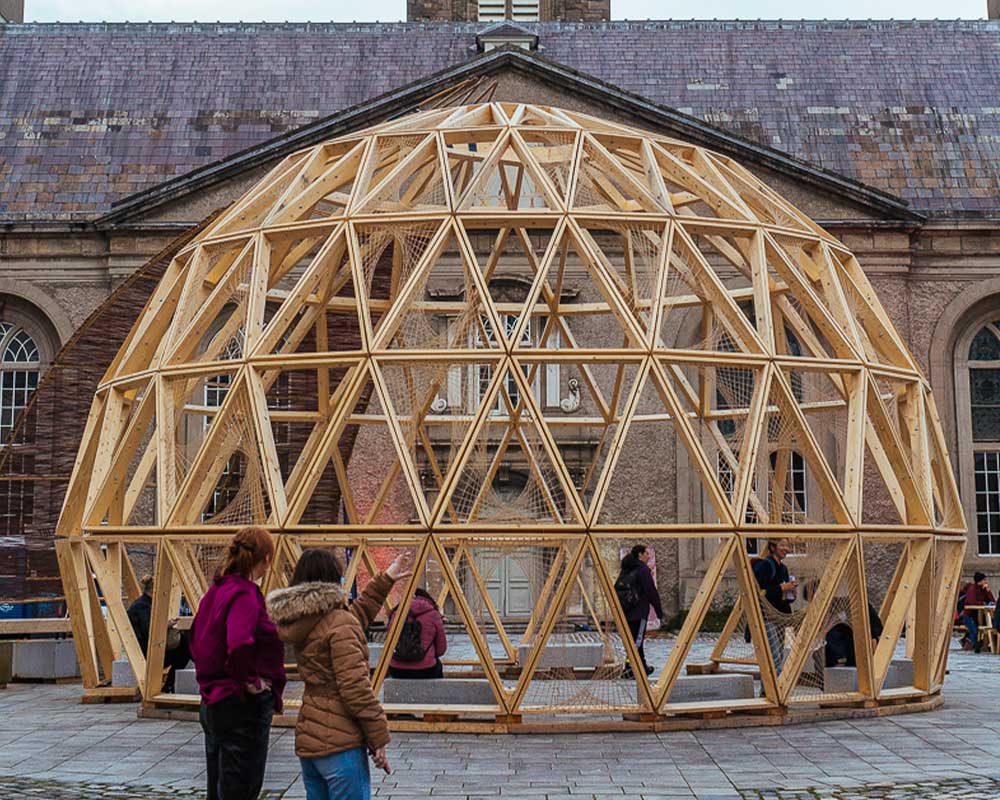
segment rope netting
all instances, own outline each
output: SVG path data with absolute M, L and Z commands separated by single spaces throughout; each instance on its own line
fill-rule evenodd
M 533 650 L 543 646 L 533 678 L 527 689 L 522 705 L 525 711 L 561 711 L 567 713 L 606 713 L 639 707 L 638 687 L 621 633 L 611 611 L 612 598 L 608 598 L 598 577 L 592 556 L 588 550 L 584 555 L 577 574 L 561 571 L 559 583 L 569 582 L 567 594 L 557 613 L 552 636 L 542 645 L 539 631 L 533 630 L 524 642 Z
M 418 146 L 425 140 L 427 134 L 405 134 L 403 135 L 392 135 L 378 136 L 367 158 L 358 181 L 358 185 L 363 197 L 376 188 L 381 181 L 403 160 Z

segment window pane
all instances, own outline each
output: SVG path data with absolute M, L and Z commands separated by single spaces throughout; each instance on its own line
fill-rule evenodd
M 968 356 L 969 360 L 1000 360 L 1000 343 L 994 335 L 989 329 L 984 327 L 977 334 L 971 343 Z
M 973 435 L 975 441 L 1000 441 L 1000 369 L 970 369 L 971 408 Z
M 989 537 L 986 535 L 979 535 L 978 538 L 978 553 L 981 555 L 989 555 Z

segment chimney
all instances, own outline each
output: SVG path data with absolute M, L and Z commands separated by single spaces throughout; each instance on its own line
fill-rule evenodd
M 1000 0 L 987 0 L 987 13 L 988 19 L 994 20 L 996 19 L 1000 19 Z
M 24 21 L 24 0 L 0 0 L 0 23 L 7 22 L 15 22 L 19 23 Z

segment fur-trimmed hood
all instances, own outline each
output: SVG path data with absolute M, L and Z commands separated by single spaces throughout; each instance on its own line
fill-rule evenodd
M 336 609 L 346 609 L 348 605 L 347 597 L 339 584 L 320 582 L 307 582 L 288 588 L 271 591 L 267 597 L 267 607 L 269 615 L 277 625 L 279 636 L 288 643 L 298 645 L 303 643 L 317 623 L 329 612 Z

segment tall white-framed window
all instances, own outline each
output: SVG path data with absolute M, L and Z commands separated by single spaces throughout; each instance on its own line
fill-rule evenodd
M 22 327 L 9 322 L 0 322 L 0 352 L 2 359 L 0 366 L 0 444 L 5 443 L 13 430 L 19 415 L 27 405 L 37 385 L 42 364 L 39 349 L 31 335 Z
M 974 497 L 974 506 L 977 552 L 981 556 L 1000 556 L 1000 321 L 987 321 L 977 325 L 966 346 L 957 355 L 957 396 L 964 399 L 967 408 L 958 412 L 960 446 L 965 459 L 972 458 L 972 487 L 964 487 L 966 492 Z
M 493 372 L 492 365 L 479 364 L 468 367 L 456 365 L 449 368 L 446 391 L 447 407 L 455 409 L 466 405 L 471 410 L 477 408 L 488 388 Z M 533 382 L 537 398 L 544 408 L 554 408 L 559 406 L 561 399 L 561 368 L 559 362 L 549 362 L 538 368 Z M 499 344 L 487 318 L 481 317 L 482 330 L 470 331 L 468 346 L 477 349 L 495 348 Z M 520 345 L 524 347 L 537 347 L 548 322 L 548 317 L 537 317 L 529 321 L 522 335 Z M 545 336 L 545 348 L 555 350 L 561 349 L 561 337 L 559 327 L 554 325 Z M 500 314 L 508 339 L 513 333 L 519 317 L 513 314 Z M 518 386 L 512 376 L 507 377 L 507 390 L 515 404 L 520 397 Z M 506 413 L 506 407 L 502 397 L 498 396 L 496 413 Z M 444 324 L 452 331 L 454 318 L 446 318 Z M 466 390 L 463 395 L 463 374 L 467 376 Z M 455 341 L 449 341 L 449 346 L 456 346 Z
M 477 364 L 472 368 L 476 371 L 472 382 L 473 398 L 473 406 L 478 407 L 482 402 L 493 376 L 493 364 Z M 487 318 L 482 317 L 480 328 L 475 331 L 475 344 L 477 348 L 496 347 L 498 343 L 496 334 Z M 504 390 L 515 408 L 520 401 L 520 389 L 514 375 L 506 374 Z M 518 314 L 500 314 L 500 321 L 504 328 L 508 340 L 512 337 L 519 321 Z M 530 317 L 522 333 L 519 343 L 521 347 L 531 347 L 534 342 Z M 498 393 L 495 409 L 491 412 L 498 415 L 508 414 L 507 404 L 504 398 L 504 393 Z M 537 397 L 539 382 L 537 370 L 534 385 Z M 530 375 L 530 368 L 523 367 L 526 377 Z

